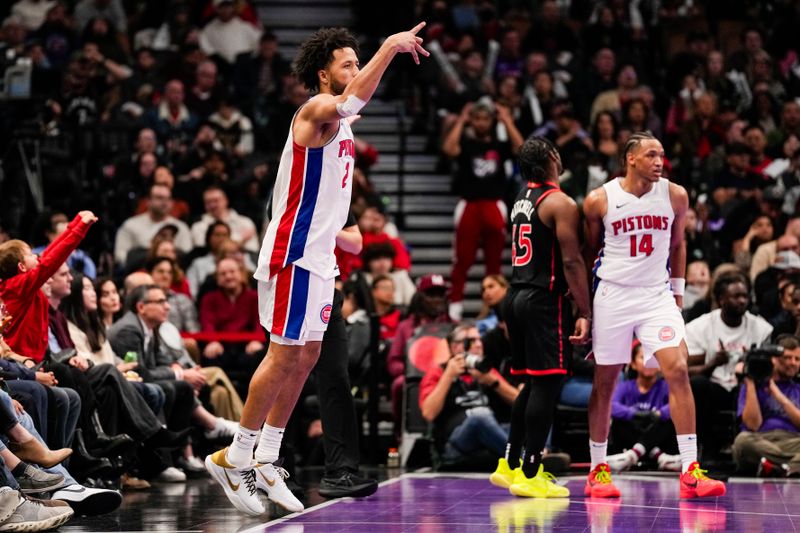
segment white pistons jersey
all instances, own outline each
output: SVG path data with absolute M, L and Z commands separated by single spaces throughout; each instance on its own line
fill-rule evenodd
M 267 282 L 288 265 L 294 264 L 324 279 L 334 278 L 339 273 L 334 253 L 336 235 L 346 223 L 350 207 L 355 150 L 353 135 L 349 123 L 343 119 L 339 119 L 337 133 L 326 145 L 316 148 L 304 147 L 294 142 L 291 126 L 281 157 L 273 193 L 271 218 L 263 241 L 254 278 Z
M 617 178 L 603 185 L 607 196 L 607 212 L 603 219 L 604 228 L 603 245 L 595 264 L 594 273 L 596 278 L 625 286 L 649 287 L 667 283 L 669 278 L 669 262 L 672 223 L 674 219 L 674 213 L 670 200 L 668 180 L 662 178 L 654 184 L 652 189 L 640 198 L 623 190 L 621 183 L 622 178 Z

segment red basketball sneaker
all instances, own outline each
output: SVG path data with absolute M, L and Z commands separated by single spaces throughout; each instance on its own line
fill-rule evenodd
M 690 466 L 688 470 L 680 476 L 680 499 L 689 499 L 699 497 L 710 497 L 723 496 L 726 492 L 725 484 L 723 482 L 709 478 L 705 475 L 706 471 L 701 469 L 699 463 L 695 461 Z
M 611 471 L 608 464 L 603 463 L 596 466 L 589 474 L 584 491 L 584 495 L 599 498 L 616 498 L 620 497 L 620 491 L 613 483 L 611 477 Z

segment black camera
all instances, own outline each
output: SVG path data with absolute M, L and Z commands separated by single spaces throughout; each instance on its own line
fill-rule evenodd
M 745 357 L 744 368 L 744 374 L 752 379 L 757 383 L 762 383 L 768 381 L 772 375 L 773 371 L 773 367 L 772 358 L 782 356 L 784 350 L 782 346 L 770 344 L 765 344 L 756 348 L 754 344 L 747 353 Z
M 465 356 L 465 364 L 467 369 L 474 369 L 482 373 L 488 373 L 492 368 L 491 362 L 482 356 L 474 354 L 467 353 Z

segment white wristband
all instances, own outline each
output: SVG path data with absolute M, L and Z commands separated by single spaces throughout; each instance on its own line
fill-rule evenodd
M 683 296 L 685 288 L 685 278 L 670 278 L 670 283 L 673 295 L 678 296 Z

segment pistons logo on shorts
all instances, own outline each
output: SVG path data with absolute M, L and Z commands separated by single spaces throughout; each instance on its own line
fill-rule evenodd
M 325 324 L 328 324 L 329 322 L 332 310 L 332 306 L 331 304 L 327 304 L 321 309 L 320 313 L 320 317 L 321 321 Z
M 675 331 L 671 326 L 666 326 L 659 329 L 658 336 L 659 340 L 664 341 L 669 341 L 675 338 Z

